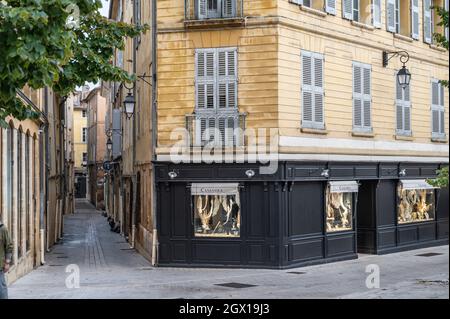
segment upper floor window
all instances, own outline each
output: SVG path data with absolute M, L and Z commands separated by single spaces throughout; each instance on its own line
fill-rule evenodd
M 387 31 L 418 39 L 419 35 L 419 0 L 401 1 L 403 0 L 388 0 L 386 7 Z
M 87 117 L 87 111 L 86 110 L 82 110 L 82 117 L 85 118 Z
M 372 132 L 371 111 L 372 98 L 371 93 L 371 67 L 370 65 L 354 62 L 353 65 L 353 127 L 354 131 Z
M 236 16 L 236 10 L 237 0 L 195 0 L 199 19 L 224 18 L 230 18 Z
M 423 18 L 424 42 L 431 44 L 434 42 L 434 34 L 439 34 L 444 35 L 448 38 L 448 28 L 444 28 L 444 26 L 440 25 L 441 19 L 437 9 L 438 7 L 448 10 L 449 4 L 449 0 L 423 0 Z
M 237 103 L 237 48 L 212 48 L 210 49 L 198 49 L 196 52 L 196 63 L 195 67 L 196 81 L 196 93 L 195 132 L 191 132 L 195 135 L 195 145 L 202 145 L 212 142 L 226 146 L 235 145 L 237 139 L 234 130 L 240 126 Z M 187 125 L 191 126 L 192 122 Z
M 381 27 L 381 0 L 342 0 L 342 10 L 344 18 L 350 20 L 368 25 L 372 25 L 377 28 Z
M 336 15 L 336 0 L 289 0 L 293 3 L 294 3 L 317 10 L 324 11 L 330 14 Z
M 441 139 L 445 139 L 445 116 L 444 91 L 444 87 L 440 81 L 433 79 L 432 82 L 432 103 L 431 107 L 432 119 L 432 138 Z
M 323 61 L 324 63 L 323 55 L 307 51 L 302 51 L 302 123 L 302 127 L 309 128 L 324 129 L 324 106 Z
M 87 142 L 87 128 L 82 128 L 82 142 L 85 143 Z

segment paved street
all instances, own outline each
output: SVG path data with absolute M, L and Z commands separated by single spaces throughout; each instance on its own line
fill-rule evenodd
M 436 247 L 382 256 L 363 255 L 357 260 L 286 270 L 207 269 L 154 268 L 142 257 L 129 247 L 128 243 L 119 235 L 110 231 L 106 220 L 86 202 L 78 202 L 76 214 L 65 218 L 65 239 L 46 256 L 46 264 L 11 285 L 10 290 L 11 298 L 192 298 L 449 298 L 449 246 Z M 365 284 L 367 274 L 365 271 L 368 264 L 375 264 L 380 267 L 381 283 L 380 289 L 368 289 Z M 66 289 L 66 265 L 75 264 L 80 267 L 80 288 Z M 246 288 L 231 288 L 216 285 L 230 282 L 254 285 Z M 427 257 L 417 255 L 426 253 L 437 253 L 438 255 Z

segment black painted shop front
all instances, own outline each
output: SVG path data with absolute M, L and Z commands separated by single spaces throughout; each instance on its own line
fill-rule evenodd
M 433 164 L 373 163 L 328 163 L 286 162 L 279 163 L 277 172 L 272 175 L 260 175 L 258 164 L 177 164 L 157 162 L 156 167 L 158 232 L 159 236 L 158 263 L 163 266 L 286 268 L 357 258 L 357 253 L 371 253 L 380 254 L 435 245 L 448 244 L 448 189 L 428 191 L 428 198 L 433 195 L 433 215 L 420 222 L 399 223 L 398 212 L 399 200 L 397 195 L 399 183 L 435 177 L 437 169 L 444 165 Z M 198 218 L 198 209 L 204 209 L 205 215 L 214 210 L 218 217 L 223 211 L 227 217 L 210 222 Z M 333 200 L 342 204 L 338 210 L 346 219 L 335 220 L 329 216 L 334 214 L 330 204 Z M 219 196 L 214 190 L 220 186 L 227 194 Z M 332 189 L 347 188 L 344 197 Z M 197 189 L 205 187 L 209 195 L 201 195 Z M 215 198 L 217 204 L 207 204 L 207 198 Z M 253 171 L 255 175 L 248 178 L 248 171 Z M 357 192 L 352 188 L 357 185 Z

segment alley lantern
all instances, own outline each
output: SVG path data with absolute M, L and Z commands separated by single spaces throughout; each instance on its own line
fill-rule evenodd
M 111 138 L 108 138 L 106 145 L 107 146 L 107 150 L 110 151 L 111 151 L 113 146 L 113 142 L 112 142 Z
M 130 119 L 133 117 L 134 113 L 135 106 L 136 102 L 134 97 L 132 93 L 130 91 L 124 100 L 123 105 L 124 103 L 124 107 L 125 113 L 128 119 Z
M 397 74 L 397 78 L 398 84 L 403 88 L 407 88 L 405 87 L 409 86 L 411 78 L 411 74 L 404 64 L 402 68 Z
M 400 86 L 404 89 L 409 86 L 411 78 L 411 74 L 407 68 L 406 67 L 406 63 L 409 61 L 410 57 L 407 51 L 401 51 L 391 52 L 383 51 L 383 66 L 386 67 L 388 66 L 389 60 L 396 56 L 400 56 L 400 60 L 403 65 L 402 67 L 397 74 L 397 81 Z

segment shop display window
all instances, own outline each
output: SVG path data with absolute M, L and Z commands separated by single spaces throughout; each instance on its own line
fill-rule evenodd
M 420 183 L 415 183 L 412 181 L 404 181 L 399 184 L 398 189 L 398 223 L 401 224 L 430 221 L 435 219 L 435 192 L 433 187 L 429 185 L 424 181 Z
M 241 211 L 240 198 L 237 186 L 224 184 L 195 184 L 192 188 L 194 216 L 194 231 L 195 237 L 229 237 L 233 238 L 240 237 Z
M 348 231 L 353 230 L 354 204 L 353 196 L 358 190 L 358 185 L 354 180 L 349 182 L 330 182 L 327 188 L 326 195 L 326 231 L 331 232 Z

